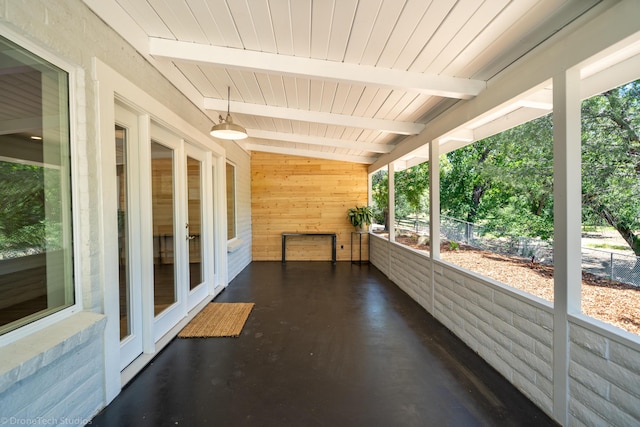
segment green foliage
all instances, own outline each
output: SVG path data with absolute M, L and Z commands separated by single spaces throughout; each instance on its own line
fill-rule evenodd
M 509 130 L 448 154 L 441 159 L 442 212 L 447 215 L 481 223 L 494 234 L 511 234 L 549 239 L 553 233 L 553 192 L 552 118 L 548 115 Z M 636 254 L 640 255 L 640 206 L 637 202 L 640 192 L 640 80 L 585 100 L 582 106 L 582 153 L 583 221 L 593 225 L 609 224 L 618 231 Z
M 425 162 L 402 171 L 396 172 L 394 177 L 396 196 L 395 204 L 398 217 L 407 217 L 409 213 L 418 214 L 423 211 L 428 204 L 429 170 L 429 162 Z
M 0 161 L 0 198 L 1 202 L 0 207 L 0 251 L 24 249 L 34 247 L 45 247 L 45 211 L 44 168 L 16 163 Z
M 600 243 L 602 244 L 588 244 L 585 246 L 598 249 L 625 250 L 629 250 L 628 246 L 617 245 L 605 243 Z
M 550 239 L 553 233 L 553 205 L 552 182 L 553 177 L 552 148 L 552 122 L 550 114 L 447 154 L 441 158 L 441 210 L 444 215 L 464 219 L 469 222 L 482 223 L 488 231 L 495 235 L 515 235 Z
M 640 255 L 640 238 L 637 233 L 640 228 L 640 205 L 638 201 L 640 194 L 640 81 L 636 81 L 582 101 L 583 128 L 582 133 L 583 217 L 587 220 L 593 221 L 601 219 L 616 229 L 636 255 Z
M 373 216 L 378 224 L 385 224 L 386 217 L 385 212 L 387 212 L 389 203 L 388 196 L 388 170 L 380 170 L 372 175 L 372 182 Z
M 351 224 L 357 227 L 364 225 L 372 224 L 373 213 L 371 207 L 367 206 L 362 206 L 358 207 L 357 204 L 355 208 L 349 208 L 347 218 L 350 220 Z

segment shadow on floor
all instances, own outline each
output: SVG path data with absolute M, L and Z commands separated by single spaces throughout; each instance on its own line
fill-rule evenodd
M 175 339 L 121 393 L 115 400 L 92 421 L 93 426 L 418 426 L 543 426 L 556 424 L 493 369 L 391 282 L 376 267 L 340 262 L 334 267 L 330 262 L 253 262 L 216 298 L 215 302 L 252 302 L 256 304 L 239 338 Z

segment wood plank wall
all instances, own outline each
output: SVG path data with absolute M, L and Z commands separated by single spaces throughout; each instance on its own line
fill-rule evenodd
M 281 260 L 281 232 L 337 232 L 337 260 L 342 261 L 350 261 L 351 233 L 354 229 L 347 218 L 347 210 L 357 204 L 362 205 L 367 204 L 367 165 L 258 152 L 252 152 L 251 164 L 253 261 Z M 331 260 L 331 239 L 327 237 L 295 237 L 287 240 L 287 260 Z M 363 247 L 363 260 L 368 260 L 367 244 Z M 369 237 L 364 235 L 363 243 Z

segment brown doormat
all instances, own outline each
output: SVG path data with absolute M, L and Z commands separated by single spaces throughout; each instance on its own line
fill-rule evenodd
M 255 303 L 210 303 L 188 323 L 178 335 L 181 338 L 210 337 L 235 337 L 239 336 L 246 321 Z

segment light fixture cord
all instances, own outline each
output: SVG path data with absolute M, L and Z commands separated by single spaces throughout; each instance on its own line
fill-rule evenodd
M 227 116 L 231 115 L 230 114 L 230 86 L 228 86 L 228 107 Z

